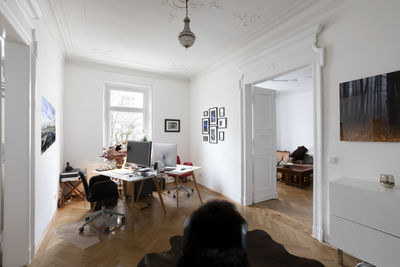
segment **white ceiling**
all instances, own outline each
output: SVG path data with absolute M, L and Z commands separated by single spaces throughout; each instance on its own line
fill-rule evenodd
M 185 15 L 184 4 L 185 0 L 52 0 L 51 3 L 65 43 L 69 57 L 82 59 L 142 70 L 178 74 L 187 78 L 215 62 L 215 60 L 246 43 L 253 34 L 261 31 L 269 26 L 277 24 L 307 8 L 314 0 L 189 0 L 189 15 L 191 19 L 191 29 L 197 36 L 194 46 L 186 50 L 178 43 L 177 36 L 183 28 L 183 19 Z
M 312 67 L 310 66 L 292 72 L 275 78 L 274 79 L 263 82 L 256 85 L 258 87 L 276 90 L 276 91 L 280 92 L 296 90 L 312 90 Z

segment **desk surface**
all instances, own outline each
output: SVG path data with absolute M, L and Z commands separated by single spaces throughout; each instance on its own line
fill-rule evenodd
M 133 172 L 129 174 L 124 174 L 118 173 L 118 169 L 114 169 L 116 170 L 98 171 L 93 171 L 94 174 L 104 175 L 110 177 L 115 178 L 126 181 L 130 182 L 132 181 L 134 182 L 152 178 L 158 175 L 157 174 L 155 171 L 153 171 L 149 172 L 148 175 L 144 176 L 139 173 L 141 172 Z
M 173 170 L 169 171 L 165 171 L 166 174 L 177 175 L 181 175 L 187 173 L 192 172 L 196 170 L 201 169 L 201 167 L 199 166 L 180 165 L 179 165 L 176 165 L 176 168 Z
M 144 176 L 140 174 L 140 172 L 132 172 L 128 174 L 124 174 L 124 171 L 120 171 L 123 169 L 112 169 L 114 170 L 100 171 L 93 171 L 94 174 L 104 175 L 110 177 L 115 178 L 126 181 L 134 181 L 134 182 L 152 178 L 156 176 L 157 176 L 157 172 L 154 171 L 148 172 L 148 175 Z M 176 165 L 176 169 L 170 171 L 166 171 L 163 173 L 174 175 L 181 175 L 187 173 L 197 170 L 202 168 L 198 166 Z M 128 169 L 127 172 L 129 171 Z

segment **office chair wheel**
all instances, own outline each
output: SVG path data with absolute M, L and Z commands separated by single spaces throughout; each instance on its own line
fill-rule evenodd
M 170 194 L 170 192 L 171 191 L 167 190 L 167 193 Z
M 90 220 L 90 217 L 88 215 L 85 219 L 86 222 Z
M 192 193 L 194 192 L 194 189 L 191 189 Z
M 79 230 L 80 234 L 81 233 L 84 231 L 84 227 L 80 227 Z
M 104 231 L 106 232 L 104 233 L 109 233 L 110 232 L 110 228 L 109 227 L 105 227 Z
M 188 192 L 187 197 L 190 197 L 190 194 Z
M 176 198 L 176 195 L 173 195 L 173 198 Z

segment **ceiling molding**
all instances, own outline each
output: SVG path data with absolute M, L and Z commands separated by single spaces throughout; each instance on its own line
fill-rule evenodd
M 68 24 L 66 19 L 65 12 L 64 8 L 61 1 L 59 0 L 50 0 L 50 5 L 53 12 L 55 18 L 57 22 L 58 28 L 61 34 L 62 41 L 63 41 L 67 56 L 69 57 L 73 57 L 75 55 L 75 51 L 71 37 L 71 36 Z
M 158 79 L 163 79 L 178 80 L 184 82 L 189 82 L 188 76 L 176 73 L 165 73 L 146 71 L 140 70 L 133 68 L 125 66 L 120 66 L 107 62 L 96 60 L 88 59 L 80 57 L 72 57 L 64 59 L 66 64 L 76 65 L 80 66 L 87 67 L 101 71 L 111 72 L 136 76 Z
M 32 31 L 34 27 L 33 19 L 39 19 L 41 14 L 39 6 L 35 0 L 18 0 L 12 1 L 0 0 L 0 12 L 3 16 L 13 28 L 21 39 L 22 42 L 28 45 L 32 44 Z
M 43 15 L 39 6 L 36 0 L 26 0 L 28 3 L 29 9 L 31 13 L 31 17 L 35 19 L 39 19 L 42 18 Z
M 325 4 L 322 2 L 311 0 L 315 2 L 312 8 L 302 11 L 302 18 L 293 17 L 291 21 L 275 25 L 273 29 L 269 29 L 264 33 L 259 33 L 257 38 L 248 40 L 247 44 L 238 45 L 235 49 L 229 51 L 219 57 L 214 58 L 207 66 L 195 72 L 189 79 L 194 80 L 203 75 L 210 73 L 226 64 L 230 64 L 233 62 L 238 65 L 242 65 L 251 57 L 255 57 L 281 42 L 294 36 L 299 35 L 299 32 L 304 34 L 308 30 L 314 29 L 322 20 L 326 16 L 335 11 L 337 7 L 341 6 L 347 0 L 339 0 L 328 3 L 330 4 Z

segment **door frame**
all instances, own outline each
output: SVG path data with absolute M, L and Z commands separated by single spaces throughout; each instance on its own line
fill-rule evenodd
M 263 49 L 262 52 L 256 54 L 242 62 L 239 67 L 242 72 L 242 76 L 239 82 L 241 110 L 241 124 L 242 128 L 241 139 L 241 146 L 242 178 L 241 205 L 250 205 L 254 203 L 254 182 L 252 169 L 253 163 L 253 153 L 252 149 L 253 137 L 253 127 L 251 117 L 252 104 L 251 91 L 249 88 L 256 84 L 310 65 L 312 66 L 313 78 L 314 141 L 314 161 L 313 182 L 314 186 L 313 195 L 313 219 L 312 236 L 321 242 L 324 240 L 323 229 L 324 229 L 323 220 L 324 195 L 323 188 L 323 169 L 324 165 L 322 160 L 323 156 L 322 91 L 322 69 L 325 65 L 325 48 L 321 48 L 317 46 L 318 35 L 322 32 L 322 28 L 319 24 L 302 32 L 293 35 L 274 46 Z

